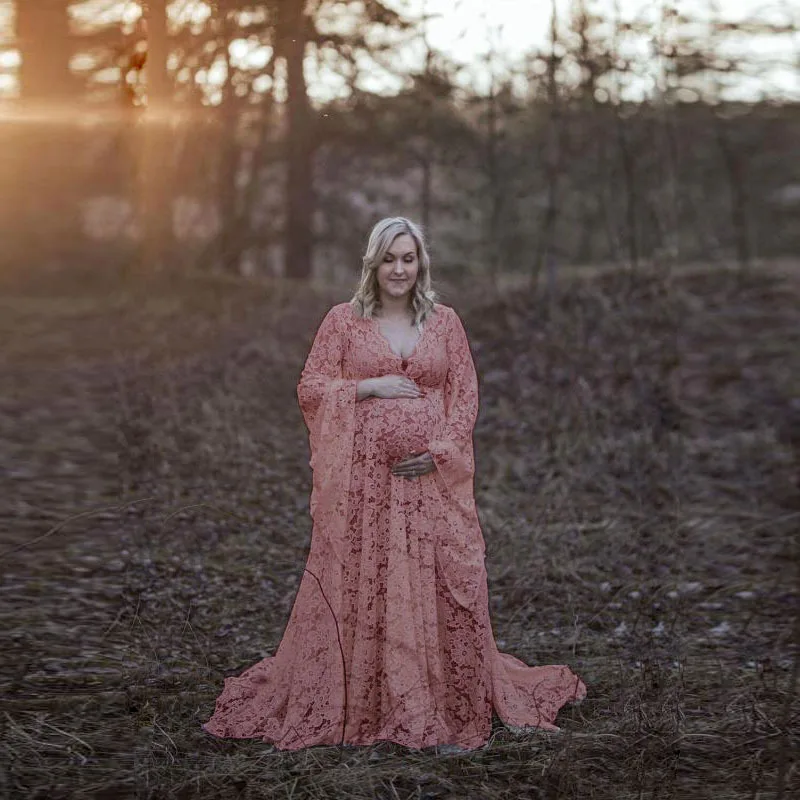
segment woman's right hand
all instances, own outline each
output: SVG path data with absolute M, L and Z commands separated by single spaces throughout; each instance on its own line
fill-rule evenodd
M 422 397 L 424 393 L 413 380 L 404 376 L 392 374 L 370 379 L 370 392 L 373 396 L 386 399 L 409 398 L 417 398 Z

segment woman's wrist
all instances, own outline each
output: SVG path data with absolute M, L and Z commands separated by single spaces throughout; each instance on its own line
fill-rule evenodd
M 372 379 L 363 379 L 357 383 L 357 400 L 362 400 L 372 396 L 374 385 Z

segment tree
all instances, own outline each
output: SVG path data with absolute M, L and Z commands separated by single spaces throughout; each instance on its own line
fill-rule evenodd
M 286 113 L 287 161 L 285 251 L 285 275 L 304 280 L 311 276 L 313 245 L 314 179 L 313 173 L 314 143 L 313 123 L 304 68 L 304 61 L 309 40 L 313 32 L 313 19 L 306 14 L 302 3 L 291 0 L 280 0 L 275 49 L 282 54 L 286 64 L 287 104 Z
M 21 57 L 19 77 L 21 114 L 6 123 L 7 142 L 4 149 L 14 155 L 9 161 L 3 202 L 5 235 L 3 247 L 6 259 L 15 263 L 58 264 L 83 245 L 80 200 L 79 162 L 71 155 L 75 150 L 78 135 L 74 114 L 81 87 L 69 70 L 69 60 L 74 46 L 70 34 L 67 0 L 41 0 L 35 3 L 18 1 L 16 9 L 16 38 Z
M 147 46 L 145 66 L 146 76 L 147 108 L 140 127 L 139 196 L 139 217 L 141 228 L 141 249 L 143 268 L 147 271 L 165 269 L 174 255 L 174 220 L 171 173 L 173 166 L 172 141 L 170 120 L 172 85 L 167 70 L 169 47 L 167 24 L 167 0 L 148 0 L 144 8 L 145 31 L 147 38 Z
M 218 249 L 227 264 L 238 264 L 243 250 L 253 243 L 250 227 L 262 228 L 270 222 L 256 219 L 259 192 L 267 195 L 271 186 L 258 186 L 252 177 L 260 175 L 265 163 L 243 158 L 242 148 L 258 141 L 255 151 L 259 159 L 267 158 L 272 132 L 278 124 L 282 134 L 285 169 L 283 215 L 284 275 L 301 279 L 310 277 L 315 233 L 313 225 L 315 205 L 314 174 L 315 154 L 320 143 L 318 114 L 309 97 L 304 65 L 310 53 L 334 49 L 343 64 L 352 64 L 363 54 L 374 54 L 381 48 L 368 40 L 367 33 L 381 27 L 402 27 L 401 16 L 377 0 L 347 3 L 324 0 L 303 3 L 292 0 L 264 0 L 255 3 L 236 0 L 216 0 L 213 15 L 200 32 L 179 31 L 171 39 L 171 55 L 195 75 L 220 58 L 227 64 L 227 72 L 216 111 L 218 136 L 222 156 L 213 155 L 218 173 L 218 196 L 222 207 L 223 228 Z M 259 72 L 233 67 L 228 50 L 233 39 L 247 35 L 247 42 L 271 49 L 269 59 Z M 276 85 L 275 80 L 267 93 L 255 84 L 263 74 L 275 75 L 277 64 L 285 76 L 285 96 L 277 113 L 273 113 Z M 346 7 L 358 22 L 345 31 L 326 28 L 319 22 L 337 7 Z M 245 203 L 237 202 L 241 171 L 248 160 L 251 177 L 246 183 Z M 166 7 L 166 0 L 150 3 L 149 13 L 155 19 L 164 17 L 157 9 Z M 178 92 L 173 77 L 170 91 Z
M 305 4 L 291 0 L 278 0 L 277 50 L 285 58 L 287 91 L 286 110 L 287 170 L 285 244 L 285 274 L 299 279 L 311 276 L 314 237 L 313 220 L 315 204 L 314 193 L 314 155 L 319 144 L 317 118 L 311 107 L 304 67 L 310 45 L 318 49 L 333 47 L 345 61 L 354 67 L 360 55 L 379 55 L 382 48 L 368 40 L 368 34 L 380 28 L 400 30 L 409 26 L 401 15 L 379 0 L 363 0 L 343 3 L 336 0 L 314 0 Z M 317 23 L 322 16 L 336 6 L 345 6 L 359 21 L 347 31 L 325 30 Z

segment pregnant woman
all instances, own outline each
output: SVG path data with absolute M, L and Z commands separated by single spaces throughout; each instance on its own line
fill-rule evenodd
M 205 731 L 221 737 L 260 738 L 288 751 L 321 744 L 367 745 L 386 739 L 415 749 L 442 744 L 466 750 L 481 747 L 489 739 L 493 711 L 510 728 L 559 729 L 553 724 L 561 705 L 584 698 L 586 685 L 565 665 L 531 666 L 497 649 L 490 624 L 483 538 L 474 502 L 473 430 L 478 412 L 478 382 L 464 326 L 452 307 L 435 302 L 424 238 L 416 225 L 403 217 L 383 219 L 371 230 L 359 288 L 352 300 L 332 307 L 320 325 L 297 387 L 299 403 L 309 431 L 313 484 L 310 507 L 313 524 L 309 556 L 287 626 L 276 653 L 226 681 Z

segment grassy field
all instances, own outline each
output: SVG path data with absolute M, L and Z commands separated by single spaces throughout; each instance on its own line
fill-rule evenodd
M 486 542 L 493 626 L 500 648 L 532 663 L 567 663 L 587 682 L 588 698 L 560 712 L 562 735 L 512 734 L 496 719 L 489 747 L 477 753 L 453 756 L 386 745 L 367 748 L 329 747 L 284 754 L 259 741 L 219 741 L 201 731 L 224 679 L 274 651 L 288 617 L 310 542 L 308 445 L 294 389 L 316 326 L 329 305 L 348 298 L 351 287 L 306 287 L 198 277 L 8 281 L 0 298 L 0 514 L 2 578 L 0 796 L 11 798 L 381 798 L 386 800 L 467 798 L 788 800 L 800 796 L 798 682 L 800 526 L 800 303 L 792 270 L 745 275 L 721 269 L 692 269 L 675 275 L 575 272 L 541 297 L 514 286 L 493 291 L 478 282 L 445 288 L 442 301 L 456 306 L 468 329 L 481 381 L 481 410 L 476 432 L 476 498 Z

